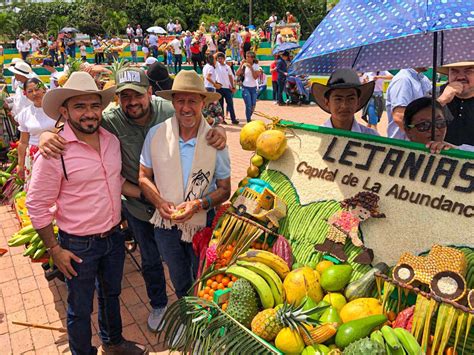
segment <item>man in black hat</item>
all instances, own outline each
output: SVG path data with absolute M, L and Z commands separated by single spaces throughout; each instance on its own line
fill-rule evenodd
M 155 63 L 150 68 L 147 74 L 141 69 L 135 68 L 126 68 L 119 71 L 116 77 L 117 88 L 116 92 L 119 98 L 119 106 L 104 110 L 101 124 L 104 128 L 118 137 L 121 145 L 122 163 L 122 176 L 136 186 L 134 193 L 126 198 L 123 207 L 123 211 L 139 244 L 141 254 L 143 273 L 148 295 L 152 309 L 148 319 L 148 326 L 151 331 L 156 331 L 166 309 L 167 302 L 166 285 L 160 253 L 154 238 L 154 225 L 149 222 L 155 210 L 143 197 L 138 186 L 138 176 L 140 155 L 145 138 L 150 128 L 164 121 L 174 115 L 174 108 L 171 102 L 152 95 L 157 91 L 170 90 L 173 81 L 169 77 L 167 70 L 163 71 L 162 63 Z M 59 136 L 46 131 L 40 138 L 40 151 L 44 156 L 58 158 L 63 153 L 65 141 Z M 219 150 L 225 149 L 226 143 L 226 136 L 223 127 L 212 128 L 206 138 L 208 144 Z
M 370 99 L 373 93 L 375 81 L 369 82 L 365 84 L 361 84 L 357 73 L 351 69 L 338 69 L 333 72 L 328 81 L 327 85 L 323 85 L 315 82 L 312 87 L 312 92 L 317 103 L 323 110 L 331 114 L 331 117 L 322 125 L 325 127 L 334 128 L 361 133 L 372 135 L 379 135 L 376 131 L 358 123 L 354 117 L 355 113 L 362 109 Z

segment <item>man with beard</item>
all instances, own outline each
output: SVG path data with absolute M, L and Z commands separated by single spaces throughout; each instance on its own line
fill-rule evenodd
M 474 146 L 474 60 L 467 62 L 460 62 L 454 63 L 441 67 L 438 71 L 443 74 L 448 75 L 448 84 L 442 87 L 442 93 L 438 99 L 441 105 L 445 107 L 445 115 L 448 122 L 447 131 L 445 140 L 450 143 L 456 145 L 461 145 L 465 144 Z
M 74 72 L 62 88 L 49 91 L 43 98 L 43 109 L 48 116 L 57 120 L 61 117 L 65 122 L 61 136 L 66 142 L 67 150 L 60 161 L 55 159 L 48 160 L 41 156 L 37 157 L 27 197 L 27 204 L 31 221 L 59 270 L 65 275 L 68 292 L 67 325 L 69 344 L 72 354 L 94 354 L 97 350 L 91 343 L 91 321 L 94 293 L 97 288 L 99 332 L 104 354 L 144 354 L 148 352 L 144 346 L 125 340 L 122 336 L 122 326 L 119 301 L 125 256 L 124 238 L 119 228 L 121 217 L 121 194 L 129 194 L 135 187 L 121 176 L 120 142 L 114 135 L 101 128 L 102 111 L 114 97 L 115 86 L 100 91 L 91 76 L 84 72 Z M 57 241 L 53 229 L 53 218 L 59 229 Z
M 138 187 L 138 176 L 140 155 L 145 138 L 150 128 L 174 115 L 174 109 L 170 101 L 151 96 L 154 90 L 170 89 L 172 81 L 161 63 L 155 63 L 150 68 L 147 74 L 153 81 L 154 89 L 150 86 L 147 76 L 143 70 L 135 68 L 126 68 L 118 72 L 116 80 L 119 100 L 119 106 L 106 110 L 103 114 L 102 126 L 107 130 L 117 136 L 121 144 L 122 160 L 122 176 L 134 185 L 135 189 L 132 193 L 125 196 L 123 211 L 131 227 L 140 247 L 144 280 L 152 309 L 148 319 L 149 330 L 156 331 L 166 308 L 167 301 L 165 277 L 159 251 L 154 236 L 154 226 L 149 221 L 154 212 L 154 207 L 143 198 Z M 61 137 L 48 132 L 43 134 L 40 143 L 41 154 L 58 158 L 63 151 L 65 142 Z M 226 141 L 225 133 L 222 126 L 211 130 L 207 137 L 208 144 L 218 149 L 225 149 Z

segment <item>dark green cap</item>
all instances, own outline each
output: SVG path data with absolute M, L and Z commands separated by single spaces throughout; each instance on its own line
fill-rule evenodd
M 125 68 L 118 71 L 116 75 L 116 82 L 117 88 L 116 93 L 119 93 L 124 90 L 129 89 L 136 91 L 142 94 L 146 93 L 150 84 L 148 79 L 144 70 L 137 68 Z

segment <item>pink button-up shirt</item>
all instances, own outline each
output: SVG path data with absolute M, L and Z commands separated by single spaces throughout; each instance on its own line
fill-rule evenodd
M 100 153 L 87 144 L 79 140 L 67 122 L 60 135 L 68 141 L 63 157 L 68 180 L 65 178 L 60 159 L 44 159 L 40 154 L 36 157 L 33 174 L 29 187 L 26 204 L 33 226 L 37 229 L 43 228 L 50 224 L 55 217 L 59 228 L 67 233 L 82 236 L 106 232 L 119 223 L 121 218 L 121 190 L 124 180 L 121 176 L 121 157 L 119 141 L 114 135 L 99 127 Z

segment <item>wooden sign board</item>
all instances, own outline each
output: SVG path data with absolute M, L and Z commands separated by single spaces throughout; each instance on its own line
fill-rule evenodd
M 341 201 L 362 191 L 371 191 L 377 193 L 380 197 L 379 211 L 385 214 L 387 218 L 379 219 L 371 218 L 360 225 L 362 236 L 366 246 L 373 249 L 375 254 L 375 262 L 382 261 L 394 265 L 404 251 L 418 254 L 429 250 L 433 244 L 466 246 L 474 247 L 474 153 L 453 150 L 442 154 L 431 154 L 420 144 L 302 124 L 287 122 L 283 123 L 288 125 L 295 135 L 288 134 L 288 149 L 279 160 L 270 162 L 267 169 L 281 172 L 288 177 L 296 191 L 301 205 L 330 200 Z

